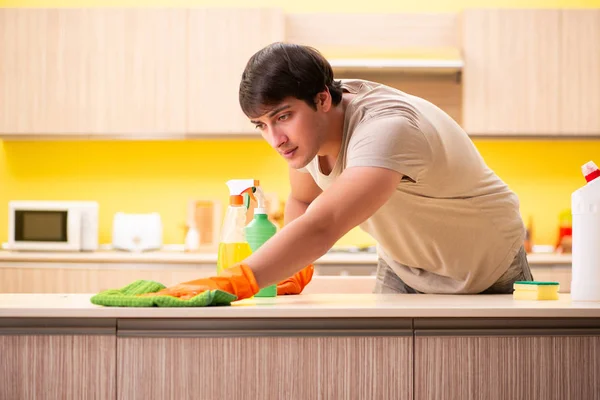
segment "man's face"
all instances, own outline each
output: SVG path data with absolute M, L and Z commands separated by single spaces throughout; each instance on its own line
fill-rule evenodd
M 282 102 L 271 108 L 269 112 L 257 118 L 251 120 L 261 132 L 263 137 L 288 163 L 291 167 L 297 169 L 306 166 L 317 154 L 325 138 L 324 117 L 321 112 L 310 107 L 304 101 L 293 98 L 286 98 Z

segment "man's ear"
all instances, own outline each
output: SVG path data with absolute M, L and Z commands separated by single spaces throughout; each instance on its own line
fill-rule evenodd
M 318 93 L 315 97 L 315 104 L 317 108 L 325 112 L 329 111 L 331 107 L 332 102 L 331 101 L 331 96 L 327 87 L 325 90 L 321 92 Z

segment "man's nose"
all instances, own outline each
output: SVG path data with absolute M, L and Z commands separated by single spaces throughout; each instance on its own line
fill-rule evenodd
M 288 140 L 287 135 L 280 129 L 276 128 L 272 128 L 271 132 L 271 136 L 272 146 L 276 149 L 280 147 L 285 144 Z

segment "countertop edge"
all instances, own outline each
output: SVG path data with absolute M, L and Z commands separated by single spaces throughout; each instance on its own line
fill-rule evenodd
M 323 309 L 316 312 L 312 310 L 297 310 L 286 312 L 259 312 L 255 311 L 251 313 L 237 312 L 229 312 L 225 315 L 209 315 L 180 314 L 170 310 L 166 312 L 157 312 L 153 310 L 149 312 L 121 312 L 112 310 L 79 311 L 75 310 L 54 312 L 46 309 L 28 309 L 0 310 L 0 318 L 70 318 L 93 319 L 99 318 L 134 319 L 152 318 L 157 319 L 204 319 L 208 318 L 223 319 L 236 319 L 240 318 L 257 319 L 271 319 L 290 318 L 295 319 L 324 318 L 368 318 L 372 319 L 399 318 L 503 318 L 511 319 L 520 318 L 537 318 L 546 319 L 569 318 L 600 318 L 600 309 L 566 309 L 562 310 L 550 309 L 546 311 L 534 310 L 510 309 L 497 309 L 492 312 L 486 309 L 475 311 L 469 310 L 461 311 L 444 309 L 440 310 L 414 309 L 402 311 L 387 311 L 369 309 L 358 311 L 356 309 L 340 310 Z

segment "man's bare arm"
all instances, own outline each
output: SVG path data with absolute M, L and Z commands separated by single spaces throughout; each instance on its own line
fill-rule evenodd
M 264 287 L 278 282 L 294 274 L 323 255 L 345 234 L 353 228 L 366 220 L 384 204 L 394 192 L 402 177 L 398 172 L 383 168 L 369 167 L 353 167 L 345 170 L 331 187 L 318 196 L 305 211 L 290 222 L 259 249 L 244 261 L 251 268 L 259 286 Z M 300 206 L 291 213 L 302 211 Z

